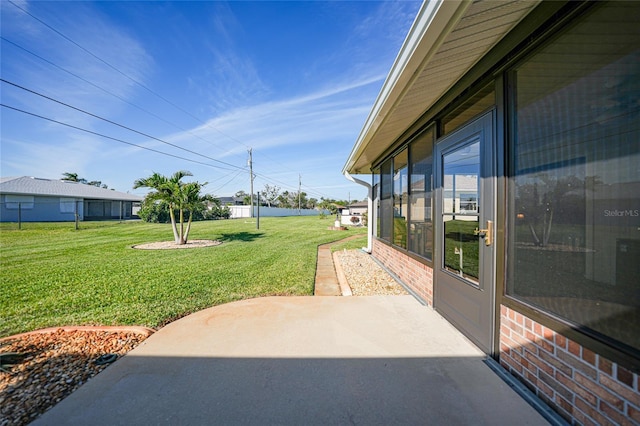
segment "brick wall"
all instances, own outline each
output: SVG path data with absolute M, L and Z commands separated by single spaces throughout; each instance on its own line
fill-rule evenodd
M 378 260 L 397 276 L 407 286 L 419 297 L 430 306 L 433 306 L 433 272 L 432 268 L 388 245 L 374 239 L 372 249 L 374 257 Z
M 512 374 L 567 420 L 573 424 L 596 425 L 609 425 L 613 424 L 628 425 L 640 424 L 640 385 L 638 375 L 597 354 L 556 332 L 505 306 L 501 306 L 500 343 L 500 363 Z

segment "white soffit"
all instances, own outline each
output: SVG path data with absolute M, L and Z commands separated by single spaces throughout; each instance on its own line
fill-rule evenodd
M 441 0 L 432 1 L 428 0 L 422 6 L 359 136 L 343 170 L 353 174 L 368 173 L 373 162 L 462 77 L 538 4 L 539 0 L 483 0 L 473 1 Z

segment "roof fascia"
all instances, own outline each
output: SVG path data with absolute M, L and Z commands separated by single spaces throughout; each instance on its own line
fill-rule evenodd
M 419 11 L 398 55 L 369 114 L 343 169 L 341 173 L 350 172 L 357 159 L 363 152 L 374 135 L 381 126 L 398 101 L 402 99 L 403 95 L 424 66 L 433 56 L 441 45 L 448 33 L 452 31 L 459 20 L 472 2 L 471 0 L 426 0 Z

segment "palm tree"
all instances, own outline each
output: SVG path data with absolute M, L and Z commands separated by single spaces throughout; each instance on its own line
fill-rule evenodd
M 214 201 L 214 197 L 209 194 L 202 195 L 200 194 L 201 190 L 207 183 L 192 182 L 184 185 L 181 189 L 181 206 L 179 207 L 181 228 L 180 232 L 181 238 L 186 243 L 188 239 L 188 235 L 192 224 L 193 212 L 204 205 L 205 203 Z M 189 214 L 186 232 L 182 232 L 183 224 L 183 210 L 187 210 Z
M 63 180 L 71 181 L 74 182 L 78 182 L 79 178 L 77 173 L 76 173 L 67 172 L 63 173 Z
M 63 175 L 63 180 L 74 182 L 83 183 L 87 183 L 86 179 L 82 178 L 80 178 L 78 174 L 69 172 L 64 172 Z
M 168 204 L 175 244 L 186 244 L 191 223 L 193 210 L 200 204 L 209 199 L 210 196 L 200 196 L 200 190 L 206 183 L 202 184 L 197 182 L 185 183 L 180 180 L 186 176 L 193 176 L 189 171 L 178 171 L 169 178 L 158 173 L 155 173 L 149 177 L 139 179 L 134 182 L 134 189 L 145 187 L 155 189 L 146 196 L 146 198 L 154 201 L 161 201 Z M 184 229 L 184 214 L 186 209 L 189 213 L 189 221 L 186 232 Z M 180 227 L 178 228 L 175 215 L 175 211 L 179 211 L 179 219 Z

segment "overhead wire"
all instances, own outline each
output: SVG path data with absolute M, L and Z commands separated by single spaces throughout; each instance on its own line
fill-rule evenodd
M 216 131 L 231 140 L 249 149 L 249 146 L 237 139 L 223 132 L 219 129 L 203 121 L 191 113 L 148 87 L 144 84 L 127 74 L 81 45 L 63 33 L 28 11 L 21 7 L 11 0 L 7 1 L 21 11 L 77 47 L 97 60 L 101 62 L 118 73 L 149 92 L 173 107 L 206 126 Z M 293 188 L 293 186 L 278 181 L 261 175 L 260 176 L 268 180 Z M 281 166 L 283 165 L 262 153 L 268 159 Z M 220 161 L 197 153 L 196 154 L 215 161 Z M 36 114 L 29 113 L 25 111 L 20 111 L 28 114 L 36 116 Z M 71 127 L 75 127 L 64 123 L 59 123 Z M 317 194 L 322 195 L 323 194 L 314 190 Z M 45 117 L 41 118 L 54 121 Z M 111 138 L 103 135 L 99 136 Z M 86 129 L 78 129 L 81 130 L 86 131 Z M 128 143 L 119 140 L 119 142 Z M 288 167 L 283 166 L 291 171 Z M 7 41 L 3 36 L 3 40 Z M 231 166 L 235 168 L 239 166 Z M 118 139 L 112 138 L 111 139 L 117 140 Z M 194 153 L 194 152 L 187 150 L 188 151 Z M 160 141 L 166 143 L 168 142 Z M 10 43 L 15 44 L 9 41 Z
M 126 141 L 86 129 L 63 122 L 15 107 L 0 102 L 0 106 L 9 109 L 28 115 L 64 126 L 101 137 L 132 146 L 153 152 L 190 162 L 224 170 L 231 170 L 226 168 L 195 160 L 179 156 L 165 152 Z
M 234 176 L 230 179 L 228 181 L 212 190 L 211 193 L 214 193 L 226 186 L 236 179 L 239 176 L 242 171 L 237 171 Z
M 147 86 L 98 56 L 63 33 L 18 5 L 11 0 L 8 0 L 11 4 L 49 29 L 91 56 L 123 76 L 173 107 L 177 109 L 195 120 L 217 131 L 228 138 L 242 145 L 247 148 L 250 148 L 240 141 L 226 134 L 215 127 L 203 121 L 188 111 L 159 94 Z
M 53 98 L 2 78 L 0 78 L 0 81 L 20 89 L 41 97 L 69 108 L 119 127 L 132 132 L 152 139 L 173 147 L 202 157 L 234 168 L 241 168 L 241 167 L 219 160 L 166 141 L 140 131 L 136 130 L 113 121 L 89 112 Z
M 292 189 L 290 190 L 296 191 L 298 190 L 297 186 L 294 186 L 290 184 L 284 183 L 282 182 L 266 176 L 259 173 L 253 173 L 257 175 L 255 176 L 260 176 L 268 182 L 277 183 L 281 185 L 285 188 Z M 304 187 L 309 189 L 308 195 L 310 194 L 314 194 L 321 197 L 322 198 L 326 198 L 328 199 L 333 197 L 329 197 L 325 194 L 318 191 L 305 185 L 301 185 Z
M 277 165 L 293 173 L 300 174 L 300 172 L 296 171 L 289 167 L 288 167 L 274 159 L 269 157 L 263 151 L 258 149 L 253 149 L 254 153 L 258 153 L 270 160 Z M 307 188 L 310 192 L 308 193 L 313 193 L 318 196 L 322 198 L 328 198 L 326 199 L 332 198 L 326 194 L 316 189 L 305 185 L 301 185 Z M 268 178 L 275 182 L 295 190 L 297 187 L 293 185 L 289 184 L 285 184 L 277 181 L 272 178 Z M 263 175 L 259 174 L 257 175 L 265 178 L 267 177 Z M 254 160 L 254 164 L 256 163 Z
M 0 39 L 27 53 L 52 66 L 86 83 L 100 90 L 105 93 L 114 97 L 129 105 L 134 107 L 159 120 L 177 129 L 188 133 L 198 139 L 219 149 L 225 150 L 214 143 L 199 136 L 187 129 L 185 129 L 178 125 L 161 117 L 158 115 L 140 106 L 135 104 L 120 96 L 66 69 L 18 44 L 1 35 L 0 34 Z M 232 151 L 226 150 L 225 152 L 229 153 Z

